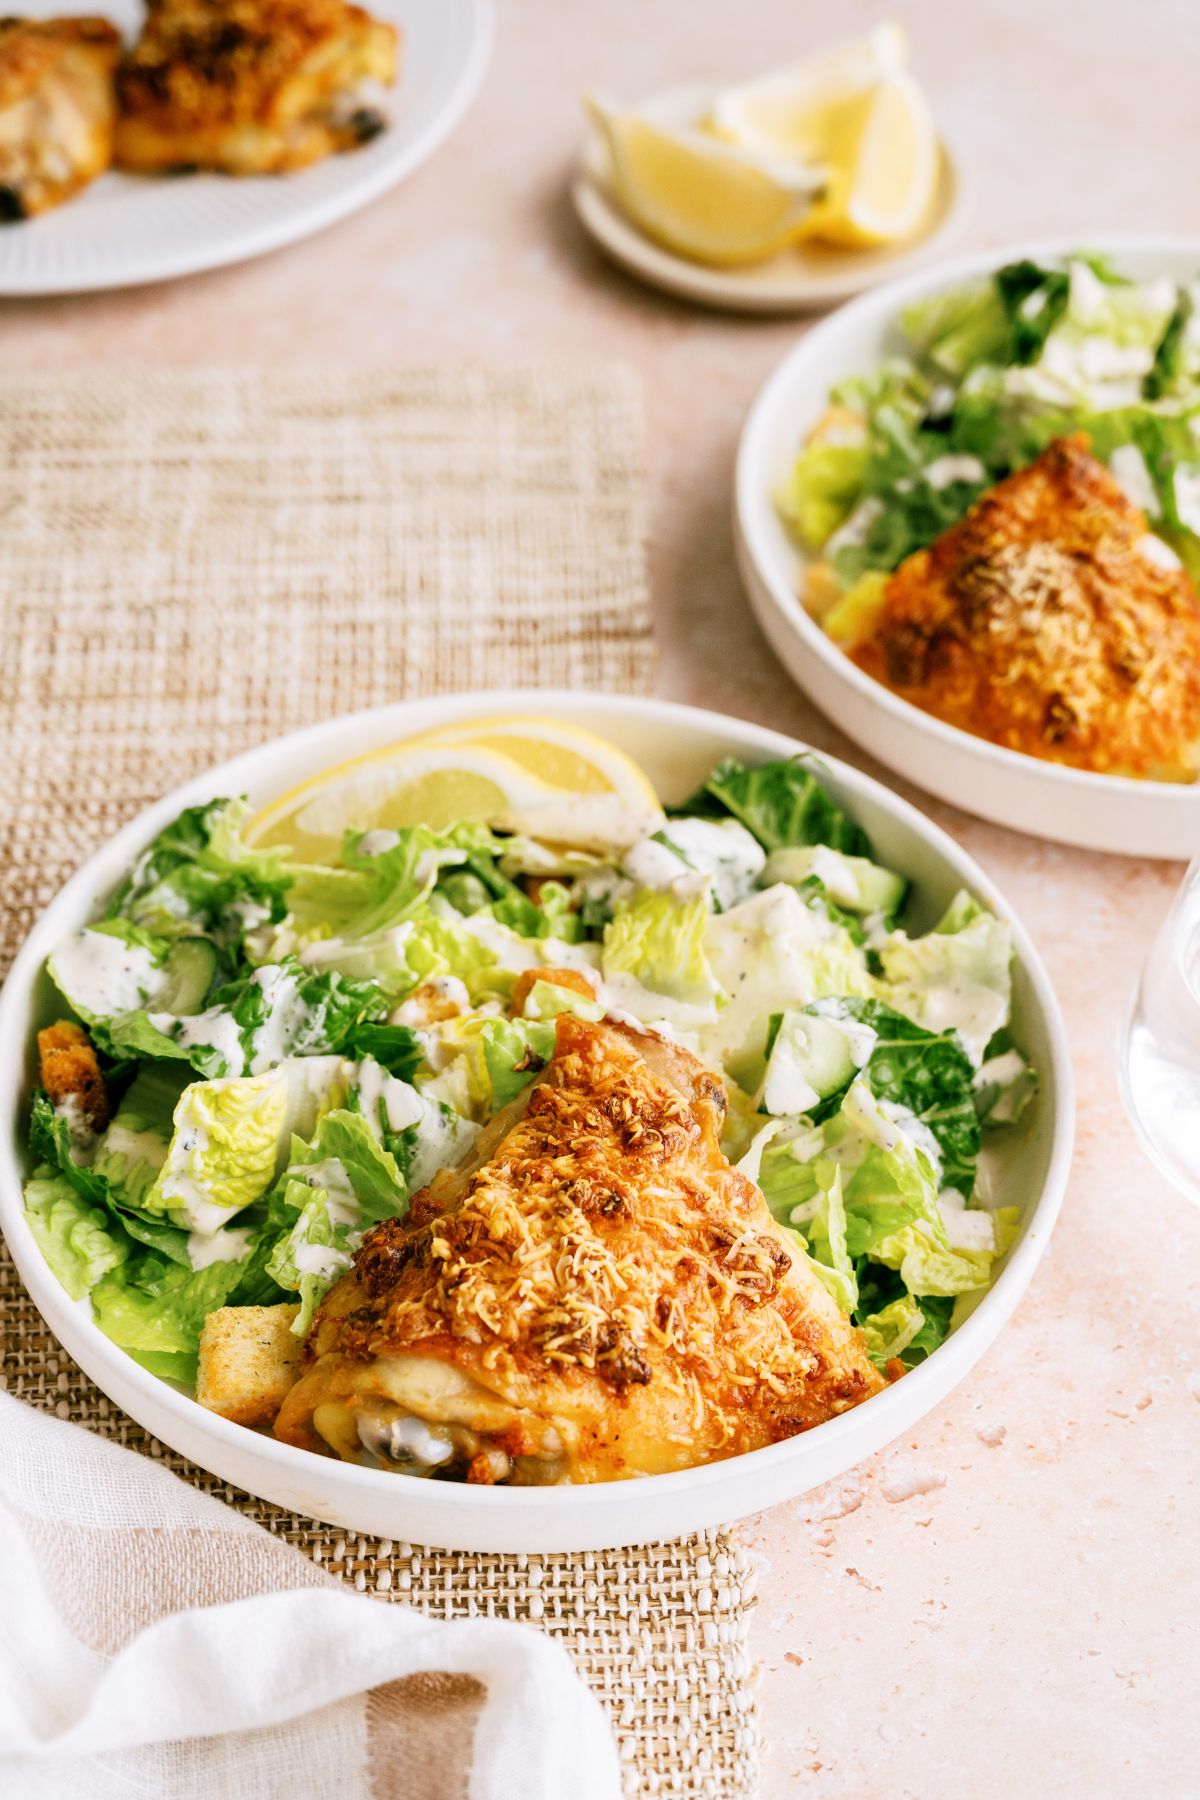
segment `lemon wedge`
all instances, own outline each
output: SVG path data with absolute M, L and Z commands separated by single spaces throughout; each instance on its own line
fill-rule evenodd
M 538 715 L 504 715 L 465 719 L 409 740 L 410 745 L 466 744 L 503 754 L 543 782 L 578 795 L 614 793 L 632 807 L 660 808 L 656 792 L 642 769 L 624 752 L 595 734 L 567 722 Z
M 717 134 L 743 150 L 765 156 L 822 160 L 827 153 L 831 127 L 844 103 L 881 78 L 903 69 L 908 59 L 908 37 L 903 27 L 895 22 L 881 24 L 864 37 L 851 40 L 806 57 L 778 71 L 721 92 L 712 105 L 712 123 Z
M 621 751 L 588 733 L 551 719 L 502 717 L 466 721 L 375 750 L 313 776 L 263 808 L 246 826 L 246 840 L 252 847 L 288 846 L 299 862 L 335 862 L 347 831 L 395 829 L 421 824 L 440 830 L 460 822 L 477 821 L 542 837 L 557 844 L 595 849 L 614 844 L 624 847 L 662 824 L 662 808 L 645 774 Z
M 334 767 L 298 785 L 260 811 L 246 826 L 246 840 L 254 847 L 289 845 L 295 858 L 303 863 L 336 861 L 346 831 L 396 829 L 422 824 L 441 830 L 461 821 L 488 821 L 512 811 L 534 808 L 560 797 L 553 785 L 542 782 L 505 755 L 464 745 L 419 745 L 402 741 Z
M 623 208 L 642 230 L 669 249 L 689 259 L 718 266 L 733 266 L 761 261 L 791 243 L 812 208 L 822 178 L 810 168 L 755 156 L 697 129 L 679 128 L 622 110 L 593 96 L 585 104 L 609 146 L 614 194 Z
M 938 182 L 940 151 L 936 130 L 926 100 L 910 74 L 898 72 L 881 79 L 833 109 L 827 123 L 826 161 L 830 176 L 827 196 L 813 209 L 805 224 L 804 235 L 845 247 L 867 247 L 899 242 L 916 236 L 932 211 Z

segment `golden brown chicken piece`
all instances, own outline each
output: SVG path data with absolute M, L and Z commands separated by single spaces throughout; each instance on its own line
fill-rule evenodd
M 93 1045 L 83 1028 L 71 1021 L 61 1021 L 39 1031 L 37 1035 L 41 1083 L 56 1108 L 76 1104 L 81 1125 L 94 1133 L 103 1132 L 109 1121 L 109 1107 L 106 1087 Z
M 111 161 L 115 112 L 114 77 L 121 41 L 115 28 L 100 18 L 87 17 L 40 20 L 0 17 L 0 225 L 33 217 L 67 200 L 107 168 Z
M 1052 443 L 1037 460 L 985 493 L 958 524 L 901 564 L 888 583 L 877 632 L 851 653 L 860 666 L 914 704 L 955 726 L 1027 754 L 1107 774 L 1190 782 L 1200 771 L 1200 599 L 1187 573 L 1158 559 L 1166 546 L 1147 536 L 1147 521 L 1078 434 Z
M 195 168 L 243 175 L 289 171 L 367 142 L 386 127 L 380 112 L 355 102 L 362 81 L 393 82 L 397 65 L 397 30 L 342 0 L 153 0 L 141 38 L 124 59 L 118 75 L 117 163 L 126 169 L 149 172 Z
M 688 1053 L 631 1029 L 560 1016 L 555 1053 L 538 1080 L 485 1130 L 468 1165 L 440 1174 L 414 1201 L 408 1217 L 373 1227 L 349 1271 L 324 1299 L 306 1346 L 306 1372 L 284 1402 L 275 1434 L 296 1445 L 409 1472 L 460 1475 L 477 1482 L 592 1482 L 686 1468 L 786 1439 L 855 1405 L 884 1386 L 862 1343 L 752 1184 L 729 1164 L 718 1144 L 725 1097 L 719 1081 Z

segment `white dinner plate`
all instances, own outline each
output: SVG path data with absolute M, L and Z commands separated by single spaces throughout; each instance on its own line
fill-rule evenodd
M 1109 255 L 1121 271 L 1139 278 L 1158 273 L 1193 278 L 1200 272 L 1200 240 L 1111 237 L 1045 242 L 987 251 L 916 274 L 862 298 L 809 332 L 774 372 L 754 403 L 742 433 L 737 460 L 734 513 L 737 559 L 753 608 L 772 646 L 792 676 L 831 719 L 880 761 L 945 801 L 1012 829 L 1095 850 L 1185 860 L 1200 848 L 1200 786 L 1135 780 L 1075 770 L 1002 748 L 938 720 L 889 690 L 855 665 L 810 617 L 799 599 L 807 560 L 784 525 L 773 498 L 808 432 L 826 408 L 831 387 L 849 376 L 865 373 L 901 348 L 894 325 L 903 307 L 1027 256 L 1043 263 L 1082 248 Z
M 640 279 L 667 292 L 718 309 L 765 314 L 799 313 L 828 307 L 893 277 L 942 246 L 963 224 L 967 211 L 967 195 L 961 170 L 945 142 L 941 141 L 939 182 L 932 215 L 921 237 L 906 243 L 861 251 L 814 244 L 795 245 L 760 263 L 738 268 L 718 268 L 692 262 L 653 242 L 629 219 L 612 194 L 610 153 L 601 133 L 594 126 L 589 132 L 571 190 L 574 207 L 587 232 L 618 263 Z M 666 124 L 687 125 L 706 114 L 716 90 L 709 85 L 670 90 L 639 106 L 639 111 Z
M 796 753 L 806 747 L 760 727 L 668 702 L 551 691 L 525 691 L 403 703 L 320 724 L 247 753 L 172 793 L 122 830 L 73 877 L 33 928 L 0 995 L 0 1225 L 35 1303 L 67 1351 L 108 1396 L 158 1438 L 218 1477 L 298 1512 L 351 1530 L 452 1549 L 515 1551 L 592 1549 L 673 1537 L 762 1509 L 830 1480 L 910 1428 L 970 1370 L 1010 1317 L 1045 1250 L 1067 1181 L 1075 1115 L 1070 1060 L 1059 1010 L 1042 965 L 1025 932 L 980 866 L 914 808 L 850 766 L 824 758 L 823 780 L 872 837 L 881 861 L 915 883 L 912 928 L 927 929 L 963 884 L 1012 923 L 1015 946 L 1013 1032 L 1040 1074 L 1037 1102 L 993 1150 L 993 1202 L 1022 1208 L 1020 1232 L 990 1288 L 935 1354 L 882 1394 L 807 1433 L 762 1450 L 688 1471 L 589 1487 L 483 1488 L 368 1470 L 306 1452 L 207 1412 L 182 1390 L 151 1375 L 97 1329 L 87 1299 L 72 1303 L 48 1267 L 24 1219 L 21 1193 L 30 1092 L 36 1081 L 35 1031 L 62 1010 L 43 967 L 49 951 L 93 913 L 152 837 L 184 807 L 243 791 L 256 806 L 333 763 L 459 718 L 507 711 L 555 716 L 612 739 L 643 765 L 665 800 L 686 798 L 721 757 L 732 753 L 754 763 Z
M 401 69 L 396 87 L 381 90 L 380 106 L 389 121 L 386 131 L 361 148 L 286 175 L 237 178 L 213 174 L 142 176 L 112 171 L 101 176 L 77 198 L 33 220 L 0 227 L 0 296 L 25 296 L 119 288 L 182 276 L 244 260 L 304 238 L 356 211 L 398 183 L 428 158 L 460 119 L 478 88 L 486 66 L 492 33 L 492 0 L 370 0 L 370 10 L 402 30 Z M 23 15 L 60 17 L 64 11 L 88 11 L 110 18 L 128 41 L 136 36 L 144 16 L 142 0 L 67 0 L 22 0 Z

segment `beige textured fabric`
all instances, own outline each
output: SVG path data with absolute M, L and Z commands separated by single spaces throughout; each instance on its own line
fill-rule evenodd
M 616 371 L 537 368 L 516 371 L 405 369 L 343 375 L 197 375 L 0 383 L 0 730 L 5 778 L 0 795 L 0 973 L 40 909 L 76 865 L 144 804 L 211 763 L 298 725 L 407 695 L 531 683 L 646 691 L 652 679 L 637 411 L 630 385 Z M 3 1253 L 0 1262 L 4 1373 L 10 1392 L 163 1460 L 363 1590 L 410 1600 L 441 1618 L 482 1613 L 538 1621 L 568 1647 L 615 1717 L 632 1794 L 738 1800 L 753 1790 L 758 1753 L 745 1641 L 752 1582 L 747 1558 L 727 1532 L 639 1551 L 536 1558 L 443 1553 L 342 1535 L 247 1497 L 188 1465 L 115 1410 L 56 1346 Z M 460 1717 L 473 1701 L 457 1690 L 442 1701 Z

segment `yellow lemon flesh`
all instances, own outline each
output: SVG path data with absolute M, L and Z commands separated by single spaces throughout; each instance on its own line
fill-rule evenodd
M 932 210 L 938 182 L 940 152 L 935 127 L 925 98 L 909 74 L 899 73 L 885 77 L 835 109 L 827 123 L 828 138 L 825 157 L 831 175 L 827 197 L 813 209 L 805 225 L 805 235 L 845 247 L 867 247 L 903 241 L 917 235 Z
M 654 828 L 662 813 L 652 786 L 637 765 L 612 745 L 558 721 L 507 717 L 465 721 L 375 750 L 313 776 L 263 808 L 246 826 L 246 841 L 254 847 L 289 846 L 298 862 L 336 862 L 347 831 L 394 829 L 423 824 L 439 830 L 463 821 L 518 824 L 520 829 L 535 830 L 542 814 L 556 841 L 570 841 L 574 814 L 600 805 L 618 828 L 628 819 L 634 836 Z
M 261 810 L 246 827 L 246 839 L 253 847 L 290 846 L 296 861 L 321 863 L 337 861 L 346 831 L 402 828 L 422 824 L 439 830 L 464 821 L 487 821 L 517 809 L 536 807 L 558 797 L 557 791 L 502 755 L 454 745 L 423 747 L 404 742 L 370 753 L 310 778 Z
M 657 793 L 640 767 L 620 749 L 595 734 L 561 720 L 535 715 L 507 715 L 460 720 L 410 740 L 410 744 L 466 744 L 503 754 L 535 776 L 561 790 L 585 795 L 615 793 L 633 806 L 658 807 Z
M 723 91 L 713 102 L 712 127 L 725 140 L 746 151 L 772 157 L 790 157 L 817 162 L 826 156 L 832 126 L 841 107 L 876 81 L 905 67 L 908 54 L 907 34 L 898 23 L 881 24 L 863 38 L 850 40 L 806 57 L 774 73 Z
M 685 258 L 717 266 L 737 266 L 765 260 L 793 240 L 812 207 L 820 182 L 814 172 L 800 164 L 789 166 L 750 155 L 696 129 L 678 129 L 592 100 L 588 106 L 609 147 L 614 192 L 623 209 L 647 235 Z

